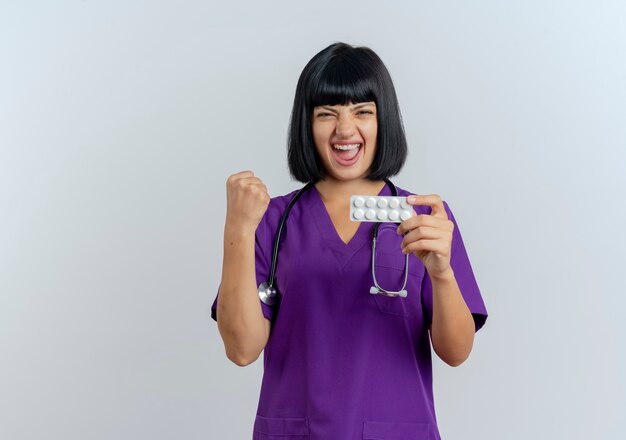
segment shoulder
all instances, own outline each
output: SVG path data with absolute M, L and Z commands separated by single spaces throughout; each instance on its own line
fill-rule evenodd
M 289 203 L 299 190 L 297 189 L 286 194 L 277 196 L 271 198 L 269 205 L 265 214 L 263 220 L 264 221 L 272 223 L 278 223 L 278 221 L 286 209 Z
M 298 188 L 286 194 L 273 197 L 271 197 L 268 207 L 262 219 L 257 228 L 257 237 L 266 244 L 273 241 L 278 226 L 280 222 L 280 219 L 285 211 L 289 203 L 299 190 Z

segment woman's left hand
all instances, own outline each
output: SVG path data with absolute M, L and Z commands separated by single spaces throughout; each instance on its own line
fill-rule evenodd
M 440 196 L 435 194 L 429 195 L 416 195 L 408 196 L 407 201 L 410 205 L 426 205 L 431 206 L 432 210 L 431 214 L 414 215 L 400 223 L 397 231 L 400 235 L 405 234 L 401 245 L 403 254 L 412 253 L 422 261 L 431 277 L 444 277 L 451 271 L 450 261 L 451 253 L 451 246 L 454 227 L 454 223 L 449 219 Z

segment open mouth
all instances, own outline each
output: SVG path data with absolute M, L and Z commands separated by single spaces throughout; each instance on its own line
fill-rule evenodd
M 357 162 L 360 156 L 362 144 L 360 143 L 354 143 L 352 144 L 332 144 L 332 153 L 334 158 L 337 163 L 343 166 L 350 166 Z

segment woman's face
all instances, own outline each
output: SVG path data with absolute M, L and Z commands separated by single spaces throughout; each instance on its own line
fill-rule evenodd
M 312 131 L 316 148 L 328 175 L 338 180 L 351 180 L 365 177 L 373 161 L 376 150 L 377 128 L 376 102 L 362 102 L 354 104 L 350 103 L 346 105 L 320 106 L 313 108 Z

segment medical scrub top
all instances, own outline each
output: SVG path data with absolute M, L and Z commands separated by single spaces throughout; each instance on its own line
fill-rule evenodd
M 373 222 L 362 222 L 348 244 L 341 241 L 316 187 L 312 186 L 293 206 L 285 226 L 279 250 L 275 282 L 281 296 L 280 306 L 273 308 L 261 302 L 263 314 L 271 323 L 271 331 L 264 353 L 264 370 L 257 412 L 254 423 L 253 440 L 375 440 L 440 440 L 433 398 L 431 352 L 429 328 L 433 314 L 433 296 L 431 280 L 421 261 L 411 253 L 406 298 L 369 293 L 373 284 L 371 263 Z M 451 265 L 463 297 L 474 318 L 476 332 L 485 324 L 487 312 L 456 222 L 448 204 L 444 201 L 445 210 L 455 225 L 451 247 Z M 405 257 L 401 252 L 402 237 L 396 234 L 397 223 L 381 223 L 376 248 L 376 276 L 380 287 L 389 290 L 400 290 L 404 280 Z M 269 278 L 273 245 L 279 220 L 295 192 L 273 198 L 256 232 L 256 279 L 258 285 Z M 413 206 L 417 214 L 431 214 L 430 206 Z M 212 307 L 212 318 L 216 320 L 216 308 L 219 290 Z M 390 188 L 386 185 L 378 195 L 391 195 Z M 398 194 L 403 197 L 411 193 L 398 187 Z

